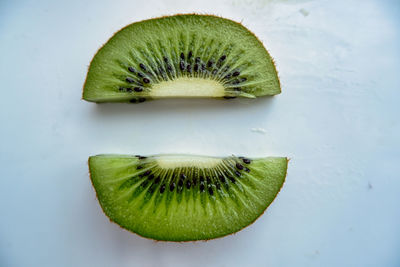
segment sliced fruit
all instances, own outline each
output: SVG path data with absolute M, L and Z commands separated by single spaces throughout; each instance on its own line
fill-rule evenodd
M 158 240 L 177 241 L 206 240 L 224 236 L 240 230 L 255 221 L 265 210 L 275 198 L 283 184 L 286 176 L 288 158 L 280 157 L 254 158 L 232 157 L 223 158 L 185 155 L 157 155 L 148 157 L 120 155 L 98 155 L 89 158 L 89 164 L 91 179 L 101 206 L 106 215 L 113 221 L 125 228 L 142 236 Z
M 94 102 L 126 102 L 139 103 L 148 99 L 176 97 L 223 97 L 227 98 L 242 97 L 254 98 L 258 96 L 279 94 L 281 92 L 278 76 L 272 59 L 260 41 L 248 30 L 240 24 L 227 19 L 208 15 L 191 15 L 179 15 L 147 20 L 131 24 L 118 32 L 97 52 L 90 65 L 83 91 L 83 99 Z

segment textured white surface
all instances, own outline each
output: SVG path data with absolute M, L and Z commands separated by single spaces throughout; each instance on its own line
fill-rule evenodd
M 400 127 L 399 123 L 400 77 L 400 6 L 398 1 L 279 1 L 275 0 L 175 1 L 4 1 L 0 1 L 0 75 L 2 98 L 0 109 L 1 128 L 0 133 L 0 266 L 286 266 L 400 266 Z M 278 197 L 265 214 L 252 225 L 235 235 L 213 241 L 181 244 L 153 242 L 129 233 L 110 223 L 99 207 L 89 180 L 86 162 L 89 155 L 100 153 L 193 153 L 215 155 L 243 154 L 253 156 L 274 155 L 291 157 L 287 181 Z M 162 15 L 193 11 L 220 15 L 242 22 L 263 41 L 276 61 L 284 91 L 276 97 L 251 100 L 241 99 L 223 102 L 216 100 L 177 100 L 157 101 L 136 105 L 113 104 L 97 105 L 80 101 L 81 89 L 89 62 L 97 49 L 118 29 L 132 22 Z M 253 128 L 265 129 L 265 134 L 251 132 Z

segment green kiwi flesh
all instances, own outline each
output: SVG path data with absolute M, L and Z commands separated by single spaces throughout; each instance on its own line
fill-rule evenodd
M 252 223 L 260 216 L 276 197 L 285 180 L 288 160 L 284 157 L 248 158 L 232 156 L 223 158 L 187 155 L 165 155 L 141 156 L 117 155 L 97 155 L 89 158 L 89 166 L 92 183 L 103 211 L 113 222 L 130 231 L 151 239 L 170 241 L 184 241 L 207 240 L 224 236 L 238 231 Z
M 263 45 L 256 36 L 242 25 L 230 20 L 214 16 L 207 15 L 185 14 L 152 19 L 134 23 L 127 26 L 116 33 L 95 55 L 90 65 L 83 91 L 83 99 L 92 102 L 124 102 L 139 103 L 151 99 L 163 98 L 200 97 L 232 98 L 239 97 L 255 98 L 259 96 L 280 94 L 281 90 L 279 81 L 273 60 Z

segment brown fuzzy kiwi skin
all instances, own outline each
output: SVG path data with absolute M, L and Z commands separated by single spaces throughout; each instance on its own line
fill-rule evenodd
M 214 238 L 208 239 L 191 240 L 181 241 L 159 240 L 151 238 L 141 235 L 140 234 L 129 230 L 123 227 L 116 222 L 111 219 L 105 212 L 104 209 L 99 200 L 97 192 L 95 189 L 93 182 L 92 176 L 90 170 L 90 168 L 89 159 L 87 163 L 89 170 L 89 175 L 93 189 L 95 192 L 97 200 L 104 214 L 109 220 L 111 223 L 115 224 L 121 228 L 122 229 L 128 232 L 136 235 L 142 238 L 153 241 L 157 243 L 186 243 L 193 242 L 191 243 L 200 242 L 206 242 L 212 240 L 221 239 L 228 236 L 234 235 L 246 228 L 250 226 L 261 217 L 270 206 L 273 203 L 280 192 L 282 188 L 286 181 L 288 166 L 288 164 L 291 159 L 287 158 L 287 166 L 284 180 L 282 184 L 274 198 L 270 204 L 265 208 L 263 212 L 250 223 L 246 226 L 236 231 L 229 234 L 218 236 Z
M 98 48 L 95 54 L 96 55 L 99 51 L 101 49 L 113 38 L 115 34 L 124 29 L 130 26 L 131 24 L 141 22 L 169 17 L 173 16 L 186 15 L 191 15 L 206 16 L 218 18 L 225 19 L 229 20 L 245 28 L 255 37 L 257 41 L 261 43 L 264 48 L 267 52 L 271 59 L 272 63 L 273 64 L 275 73 L 278 78 L 278 83 L 280 92 L 279 95 L 282 91 L 281 88 L 281 84 L 278 71 L 277 70 L 275 61 L 263 43 L 251 30 L 246 27 L 241 23 L 233 20 L 232 19 L 228 19 L 221 16 L 210 14 L 201 14 L 197 13 L 193 12 L 195 13 L 178 13 L 171 15 L 166 15 L 158 17 L 154 17 L 149 19 L 141 20 L 142 21 L 133 22 L 129 24 L 115 32 L 114 33 L 100 48 Z M 84 100 L 83 95 L 83 94 L 87 79 L 87 74 L 85 80 L 83 87 L 82 88 L 82 95 L 81 100 Z M 90 66 L 94 58 L 94 56 L 93 56 L 90 62 L 89 66 L 87 66 L 88 72 L 90 68 Z

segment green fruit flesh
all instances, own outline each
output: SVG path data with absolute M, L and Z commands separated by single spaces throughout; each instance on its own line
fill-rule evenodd
M 121 155 L 98 155 L 89 158 L 89 165 L 92 182 L 103 210 L 110 219 L 125 228 L 142 236 L 157 240 L 176 241 L 183 241 L 206 240 L 224 236 L 238 231 L 255 221 L 273 201 L 283 184 L 286 176 L 288 158 L 280 157 L 273 157 L 250 159 L 232 156 L 224 158 L 184 155 L 158 155 L 146 157 Z
M 280 94 L 280 85 L 276 70 L 272 59 L 260 41 L 248 30 L 240 24 L 227 19 L 206 15 L 177 15 L 133 23 L 116 33 L 95 55 L 90 65 L 83 91 L 83 99 L 94 102 L 142 102 L 149 99 L 177 97 L 223 97 L 227 98 L 242 97 L 254 98 L 258 96 Z

